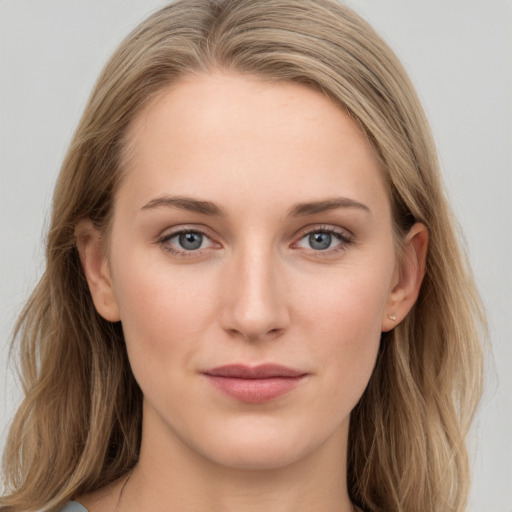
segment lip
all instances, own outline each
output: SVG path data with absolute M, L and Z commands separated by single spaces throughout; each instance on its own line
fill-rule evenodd
M 249 366 L 237 364 L 213 368 L 202 372 L 216 389 L 233 398 L 243 402 L 255 404 L 271 401 L 291 391 L 299 385 L 307 373 L 277 364 L 264 364 L 256 366 Z

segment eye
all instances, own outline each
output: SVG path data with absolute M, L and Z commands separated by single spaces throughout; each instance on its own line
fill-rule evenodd
M 297 247 L 318 252 L 324 251 L 329 252 L 332 250 L 342 249 L 353 241 L 348 234 L 330 227 L 326 227 L 307 232 L 296 244 Z
M 320 232 L 309 234 L 306 238 L 307 238 L 307 242 L 312 249 L 319 250 L 325 250 L 330 248 L 333 241 L 333 237 L 331 233 Z
M 182 248 L 189 251 L 193 251 L 201 248 L 204 241 L 204 237 L 201 233 L 191 232 L 186 233 L 182 233 L 174 236 L 169 239 L 169 242 L 177 244 Z
M 200 231 L 194 230 L 182 229 L 182 230 L 165 235 L 159 240 L 159 242 L 163 249 L 171 253 L 185 255 L 196 252 L 200 252 L 200 250 L 215 246 L 215 243 L 205 234 Z

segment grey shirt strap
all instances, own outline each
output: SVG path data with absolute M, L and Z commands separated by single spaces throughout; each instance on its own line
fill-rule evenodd
M 88 512 L 88 510 L 79 503 L 75 501 L 71 501 L 60 511 L 63 512 Z

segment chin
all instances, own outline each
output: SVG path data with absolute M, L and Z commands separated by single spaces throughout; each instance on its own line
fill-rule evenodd
M 297 425 L 293 428 L 281 428 L 277 425 L 265 425 L 260 422 L 255 422 L 253 417 L 251 424 L 240 425 L 236 428 L 224 430 L 223 434 L 213 433 L 209 441 L 203 437 L 201 446 L 197 446 L 196 450 L 213 463 L 227 468 L 250 471 L 275 470 L 290 466 L 306 459 L 314 453 L 318 453 L 320 448 L 335 438 L 344 439 L 343 435 L 339 436 L 335 433 L 322 431 L 311 432 L 303 425 Z
M 260 443 L 241 443 L 229 446 L 224 446 L 222 453 L 217 452 L 208 454 L 211 461 L 226 468 L 247 471 L 262 471 L 277 470 L 292 465 L 302 459 L 308 453 L 304 450 L 299 450 L 288 447 L 284 447 L 275 443 L 263 445 Z

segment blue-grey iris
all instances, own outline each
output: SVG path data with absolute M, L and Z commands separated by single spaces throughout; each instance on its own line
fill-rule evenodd
M 183 233 L 179 235 L 179 243 L 182 248 L 186 250 L 195 250 L 200 248 L 202 244 L 203 239 L 203 235 L 199 233 L 194 233 Z
M 316 250 L 323 250 L 327 249 L 331 245 L 332 235 L 329 233 L 324 233 L 318 232 L 320 233 L 313 233 L 309 235 L 309 243 L 311 247 Z

